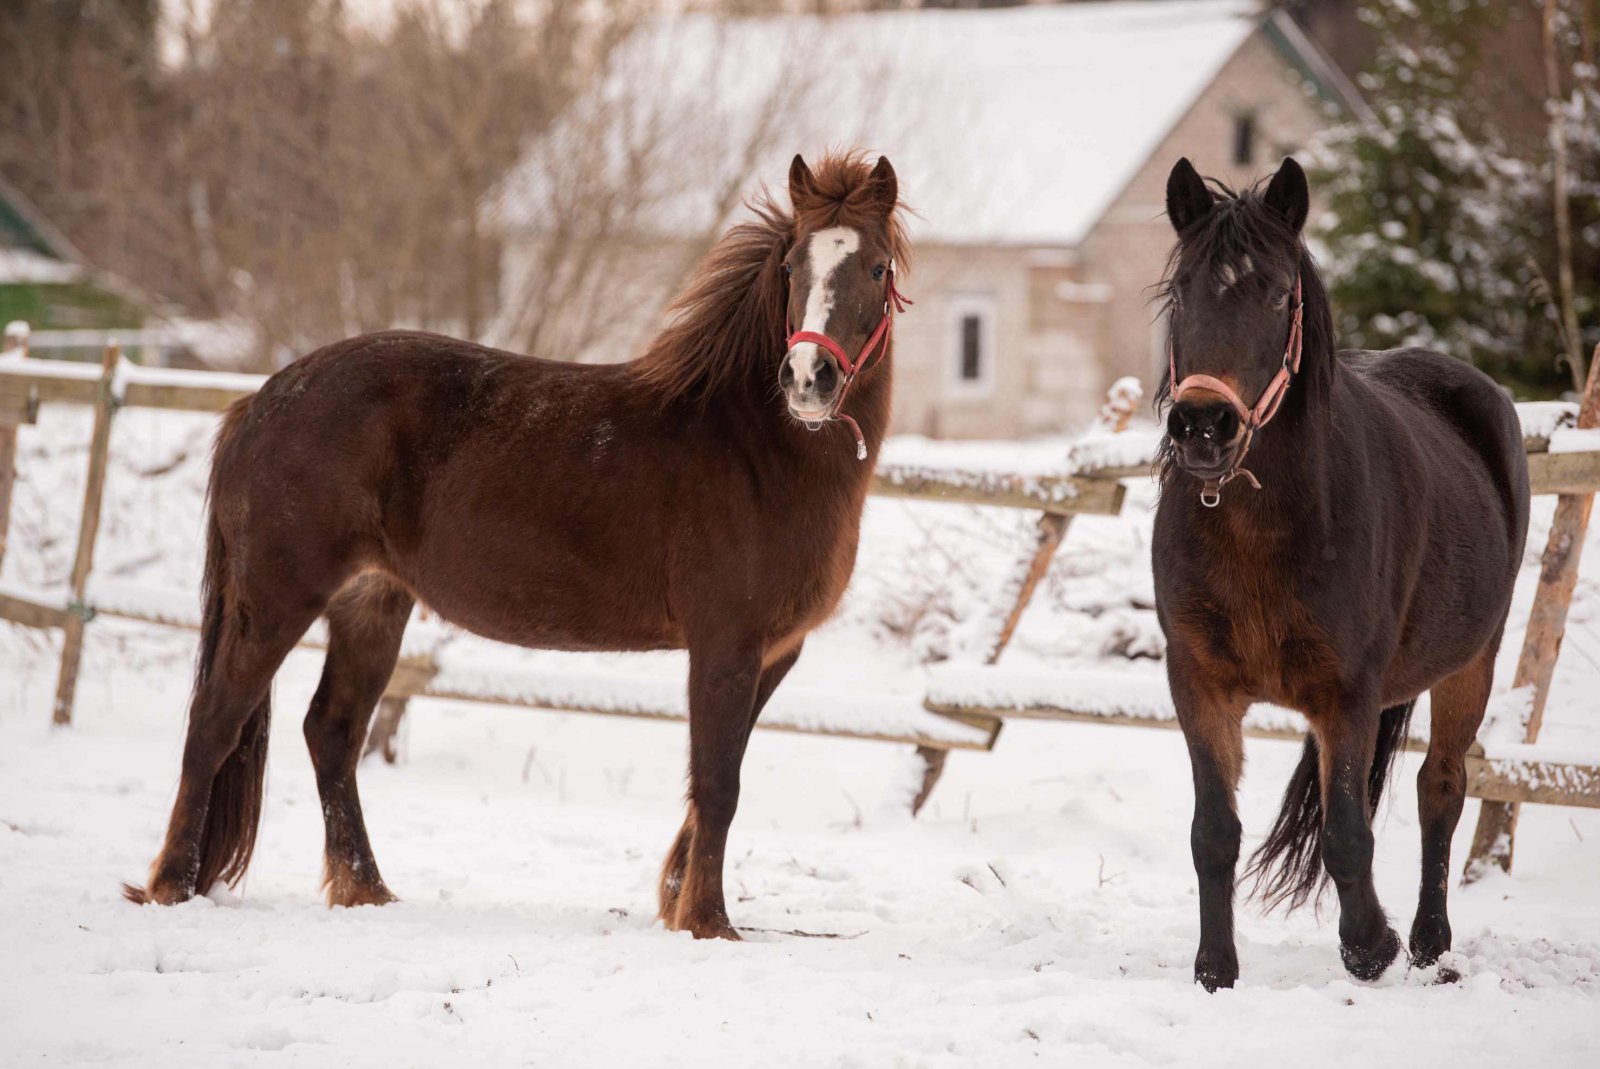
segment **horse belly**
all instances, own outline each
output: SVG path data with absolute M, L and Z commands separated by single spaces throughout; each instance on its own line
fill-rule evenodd
M 682 647 L 684 637 L 666 609 L 664 584 L 646 560 L 631 560 L 599 550 L 583 555 L 554 551 L 532 531 L 512 546 L 469 540 L 446 547 L 429 547 L 405 577 L 422 602 L 447 620 L 482 637 L 526 647 L 568 651 L 652 650 Z
M 463 597 L 452 591 L 430 595 L 424 583 L 418 593 L 423 603 L 449 622 L 482 637 L 523 647 L 578 652 L 639 651 L 682 648 L 683 638 L 665 617 L 644 613 L 600 591 L 571 592 L 552 586 L 531 597 L 497 592 L 478 597 Z

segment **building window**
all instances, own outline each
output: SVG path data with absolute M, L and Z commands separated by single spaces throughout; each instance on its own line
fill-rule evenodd
M 1255 152 L 1255 115 L 1250 112 L 1242 112 L 1234 116 L 1233 133 L 1233 163 L 1238 166 L 1247 166 L 1253 164 Z
M 969 295 L 956 297 L 951 304 L 948 380 L 952 392 L 970 395 L 987 393 L 992 389 L 996 356 L 994 337 L 995 304 L 991 297 L 980 295 Z

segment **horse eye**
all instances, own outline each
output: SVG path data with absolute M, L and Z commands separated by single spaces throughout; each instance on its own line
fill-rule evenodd
M 886 271 L 886 265 L 882 264 L 877 264 L 872 271 L 872 276 L 874 280 L 881 280 L 885 277 Z
M 792 266 L 785 262 L 782 266 L 785 277 L 792 276 Z
M 1289 294 L 1286 289 L 1279 288 L 1273 291 L 1271 297 L 1271 301 L 1274 307 L 1282 307 L 1287 301 Z

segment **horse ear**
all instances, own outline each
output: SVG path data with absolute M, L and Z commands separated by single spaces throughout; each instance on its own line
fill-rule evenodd
M 892 214 L 898 202 L 898 183 L 896 173 L 886 156 L 880 156 L 869 177 L 867 190 L 870 202 L 880 209 L 885 216 Z
M 1169 175 L 1166 192 L 1168 216 L 1175 230 L 1180 233 L 1193 223 L 1204 217 L 1212 208 L 1214 199 L 1205 182 L 1185 156 L 1175 164 Z
M 1280 215 L 1298 233 L 1303 227 L 1309 214 L 1309 192 L 1307 178 L 1301 166 L 1291 157 L 1286 157 L 1269 184 L 1263 199 L 1265 204 Z
M 815 182 L 813 174 L 801 155 L 796 153 L 792 161 L 789 176 L 789 190 L 793 207 L 798 211 L 804 202 L 815 195 Z

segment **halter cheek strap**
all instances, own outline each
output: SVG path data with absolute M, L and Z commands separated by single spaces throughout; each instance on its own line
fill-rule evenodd
M 844 375 L 844 381 L 828 419 L 846 422 L 855 437 L 857 460 L 865 460 L 868 453 L 863 434 L 855 420 L 841 410 L 846 397 L 857 375 L 866 369 L 875 356 L 879 362 L 889 347 L 894 313 L 904 313 L 906 307 L 915 303 L 899 292 L 895 284 L 894 265 L 892 259 L 887 271 L 887 285 L 883 316 L 855 359 L 851 360 L 840 345 L 826 334 L 810 331 L 793 331 L 792 324 L 786 323 L 787 335 L 786 348 L 792 350 L 796 344 L 811 343 L 824 349 L 836 359 Z
M 1234 389 L 1218 378 L 1204 374 L 1191 374 L 1179 382 L 1175 368 L 1175 348 L 1169 336 L 1169 381 L 1176 384 L 1172 394 L 1173 401 L 1177 402 L 1189 391 L 1201 389 L 1221 395 L 1235 410 L 1244 430 L 1243 440 L 1228 471 L 1218 478 L 1206 480 L 1201 491 L 1201 503 L 1210 509 L 1220 503 L 1221 488 L 1234 478 L 1243 477 L 1258 491 L 1262 487 L 1253 474 L 1242 466 L 1255 432 L 1273 419 L 1289 389 L 1293 375 L 1299 371 L 1303 349 L 1303 305 L 1301 280 L 1297 277 L 1295 287 L 1295 305 L 1289 337 L 1279 370 L 1253 407 L 1247 406 Z

